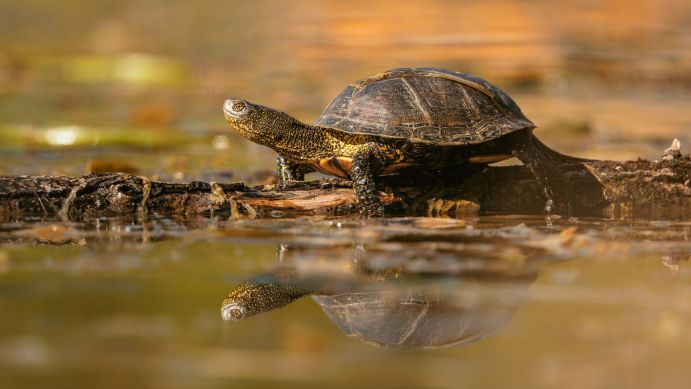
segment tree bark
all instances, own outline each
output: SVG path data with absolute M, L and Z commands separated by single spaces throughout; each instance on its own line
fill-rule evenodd
M 217 215 L 236 218 L 285 217 L 305 215 L 357 215 L 351 181 L 331 179 L 249 187 L 242 183 L 191 182 L 187 184 L 152 181 L 146 178 L 122 173 L 106 173 L 75 177 L 53 176 L 28 176 L 0 177 L 0 220 L 16 220 L 36 217 L 69 220 L 82 220 L 96 217 L 162 215 Z M 574 216 L 688 218 L 691 213 L 691 156 L 677 153 L 656 161 L 639 160 L 626 162 L 598 161 L 563 164 L 558 166 L 574 187 L 573 206 Z M 528 170 L 522 166 L 486 167 L 478 171 L 461 174 L 422 174 L 413 181 L 411 177 L 393 176 L 381 180 L 382 198 L 389 215 L 458 216 L 478 214 L 544 214 L 545 195 Z

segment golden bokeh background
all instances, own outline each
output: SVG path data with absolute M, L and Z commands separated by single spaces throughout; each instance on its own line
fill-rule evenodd
M 653 157 L 676 136 L 686 145 L 691 131 L 691 117 L 686 107 L 691 91 L 691 7 L 684 0 L 590 1 L 531 1 L 497 0 L 484 2 L 440 0 L 428 1 L 309 1 L 305 0 L 229 1 L 67 1 L 55 2 L 4 0 L 0 6 L 0 120 L 5 138 L 11 138 L 12 129 L 60 124 L 213 133 L 226 131 L 218 106 L 228 96 L 244 97 L 285 111 L 310 122 L 347 83 L 390 68 L 410 66 L 437 66 L 479 75 L 507 90 L 540 128 L 538 134 L 557 147 L 593 157 L 618 159 L 642 156 Z

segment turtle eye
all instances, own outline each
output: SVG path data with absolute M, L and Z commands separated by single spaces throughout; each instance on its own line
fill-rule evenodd
M 232 110 L 239 113 L 243 111 L 246 107 L 246 105 L 245 103 L 241 101 L 237 101 L 232 104 Z
M 244 316 L 244 310 L 240 308 L 233 308 L 235 309 L 231 309 L 229 313 L 231 317 L 235 320 L 238 320 L 243 318 Z
M 246 309 L 242 306 L 236 303 L 231 303 L 224 306 L 221 310 L 221 314 L 223 319 L 227 321 L 234 321 L 242 319 L 247 315 Z
M 250 111 L 251 105 L 246 102 L 242 100 L 227 99 L 224 103 L 223 110 L 227 118 L 230 119 L 231 117 L 236 119 L 240 119 Z

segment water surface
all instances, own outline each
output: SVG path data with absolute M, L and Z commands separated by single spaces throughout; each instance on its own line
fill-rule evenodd
M 462 219 L 308 219 L 236 220 L 196 218 L 101 219 L 76 222 L 34 219 L 0 223 L 0 387 L 134 388 L 255 387 L 364 387 L 687 388 L 689 380 L 691 305 L 691 224 L 688 219 L 662 220 L 546 220 L 541 216 L 484 216 Z M 476 74 L 506 90 L 537 125 L 536 135 L 561 152 L 606 159 L 656 158 L 678 137 L 686 154 L 691 143 L 691 9 L 684 0 L 583 2 L 455 1 L 248 1 L 164 2 L 155 0 L 46 2 L 5 0 L 0 5 L 0 174 L 80 174 L 100 168 L 122 170 L 164 181 L 270 182 L 276 154 L 230 133 L 220 112 L 223 100 L 236 96 L 284 110 L 307 122 L 313 122 L 327 103 L 349 83 L 387 69 L 404 66 L 435 66 Z M 221 319 L 221 302 L 239 283 L 280 271 L 290 272 L 293 282 L 319 287 L 314 299 L 307 295 L 279 309 L 230 323 Z M 333 302 L 334 295 L 349 297 L 351 305 Z
M 0 359 L 3 367 L 2 381 L 9 386 L 43 386 L 47 381 L 72 386 L 76 381 L 83 385 L 152 387 L 223 386 L 230 382 L 261 386 L 385 385 L 443 387 L 487 385 L 530 387 L 597 387 L 625 383 L 632 387 L 683 387 L 686 381 L 685 361 L 691 341 L 686 328 L 691 321 L 690 288 L 691 223 L 588 220 L 547 223 L 542 218 L 484 217 L 472 220 L 412 218 L 374 221 L 350 220 L 150 220 L 138 223 L 108 220 L 91 223 L 10 223 L 3 225 L 1 263 Z M 449 316 L 460 323 L 457 332 L 481 331 L 466 341 L 427 351 L 406 343 L 383 348 L 360 336 L 348 336 L 308 296 L 278 310 L 231 323 L 220 319 L 221 301 L 236 284 L 279 267 L 292 267 L 301 275 L 353 293 L 380 290 L 424 290 L 447 300 L 447 308 L 434 312 L 439 317 Z M 393 315 L 384 322 L 391 326 L 407 317 Z M 289 247 L 277 257 L 276 247 Z

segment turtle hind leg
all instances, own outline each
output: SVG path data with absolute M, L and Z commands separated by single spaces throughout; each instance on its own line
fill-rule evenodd
M 539 147 L 544 154 L 549 154 L 553 161 L 563 163 L 579 163 L 596 162 L 595 160 L 571 156 L 560 153 L 554 150 L 547 146 L 534 136 L 531 139 L 536 147 Z
M 279 155 L 277 159 L 277 174 L 279 182 L 294 181 L 304 181 L 305 169 L 300 165 L 289 161 L 282 156 Z
M 355 155 L 352 161 L 351 176 L 359 210 L 365 216 L 384 216 L 384 208 L 381 203 L 377 187 L 376 178 L 381 169 L 382 163 L 378 157 L 378 148 L 374 145 L 368 144 L 360 151 Z
M 540 185 L 544 190 L 548 200 L 544 210 L 549 213 L 554 213 L 566 216 L 572 214 L 572 205 L 573 197 L 572 186 L 566 177 L 562 174 L 558 168 L 558 163 L 547 150 L 552 151 L 535 138 L 531 133 L 529 137 L 516 144 L 511 153 L 520 160 L 532 173 Z

